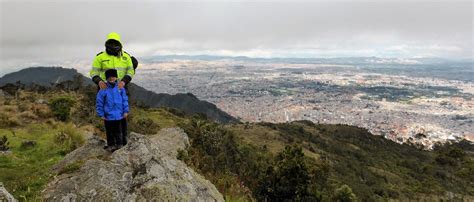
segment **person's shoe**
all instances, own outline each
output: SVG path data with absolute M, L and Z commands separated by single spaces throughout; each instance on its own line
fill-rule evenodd
M 114 146 L 114 148 L 112 149 L 112 153 L 113 152 L 123 147 L 122 145 L 118 145 Z
M 107 146 L 106 150 L 109 152 L 114 152 L 115 151 L 115 147 L 117 146 Z

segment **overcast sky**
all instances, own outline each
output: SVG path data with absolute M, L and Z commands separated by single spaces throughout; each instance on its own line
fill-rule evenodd
M 243 55 L 253 57 L 330 57 L 353 56 L 406 57 L 473 58 L 473 1 L 395 1 L 389 0 L 367 1 L 277 1 L 270 2 L 238 1 L 190 1 L 186 2 L 126 1 L 9 1 L 1 0 L 1 68 L 34 64 L 54 64 L 60 61 L 92 60 L 96 53 L 102 50 L 106 35 L 111 31 L 115 31 L 122 35 L 125 50 L 139 57 L 154 55 L 185 54 Z

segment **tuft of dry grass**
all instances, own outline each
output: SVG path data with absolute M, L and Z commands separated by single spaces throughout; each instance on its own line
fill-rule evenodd
M 17 112 L 17 108 L 16 105 L 3 105 L 5 106 L 1 106 L 0 109 L 3 112 L 11 113 L 15 113 Z
M 58 127 L 59 131 L 55 136 L 55 143 L 57 143 L 62 149 L 62 153 L 66 154 L 70 152 L 83 145 L 85 141 L 85 139 L 81 132 L 71 123 L 65 123 L 67 124 L 60 123 Z
M 39 117 L 44 119 L 51 118 L 53 115 L 49 107 L 45 104 L 35 104 L 37 103 L 33 104 L 31 109 L 35 115 L 37 115 Z
M 19 119 L 15 116 L 12 116 L 8 114 L 2 113 L 0 113 L 0 126 L 3 127 L 16 127 L 21 125 L 21 123 Z
M 38 118 L 38 116 L 31 111 L 25 111 L 21 112 L 19 115 L 18 113 L 18 117 L 22 119 L 23 120 L 29 121 L 32 120 L 37 120 Z

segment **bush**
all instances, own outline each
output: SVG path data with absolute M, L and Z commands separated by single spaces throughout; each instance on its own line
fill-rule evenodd
M 155 134 L 159 131 L 160 127 L 157 123 L 150 118 L 142 118 L 140 117 L 135 120 L 132 118 L 129 124 L 130 124 L 130 130 L 138 133 L 145 134 Z
M 305 161 L 305 157 L 301 147 L 297 146 L 286 146 L 285 149 L 276 156 L 274 165 L 268 167 L 265 173 L 266 176 L 260 180 L 260 186 L 257 191 L 258 195 L 257 197 L 261 200 L 277 201 L 278 200 L 289 200 L 316 199 L 316 196 L 309 192 L 310 177 L 310 173 Z
M 50 101 L 49 105 L 51 110 L 56 118 L 57 119 L 61 121 L 65 121 L 69 120 L 70 112 L 72 107 L 74 106 L 75 102 L 71 97 L 59 97 Z
M 77 124 L 97 124 L 97 123 L 102 121 L 103 120 L 97 118 L 96 111 L 96 101 L 97 89 L 95 88 L 86 88 L 84 89 L 83 90 L 83 96 L 80 98 L 79 105 L 76 110 L 72 119 Z
M 356 201 L 357 199 L 356 195 L 352 192 L 352 190 L 349 186 L 345 185 L 342 185 L 342 186 L 335 190 L 335 194 L 334 199 L 335 201 L 344 202 Z
M 4 137 L 0 138 L 0 151 L 7 151 L 9 150 L 9 146 L 7 145 L 9 145 L 8 138 L 6 136 L 2 136 Z
M 83 145 L 85 141 L 83 136 L 78 131 L 72 124 L 61 125 L 59 131 L 55 136 L 55 143 L 59 145 L 61 148 L 61 154 L 66 154 L 70 152 Z

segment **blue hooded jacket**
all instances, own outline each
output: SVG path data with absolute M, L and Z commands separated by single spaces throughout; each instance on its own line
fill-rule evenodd
M 112 84 L 107 81 L 107 88 L 99 90 L 96 100 L 96 112 L 99 117 L 104 117 L 108 120 L 119 120 L 123 119 L 124 113 L 128 113 L 129 111 L 128 98 L 126 94 L 125 88 L 119 89 L 116 84 Z

